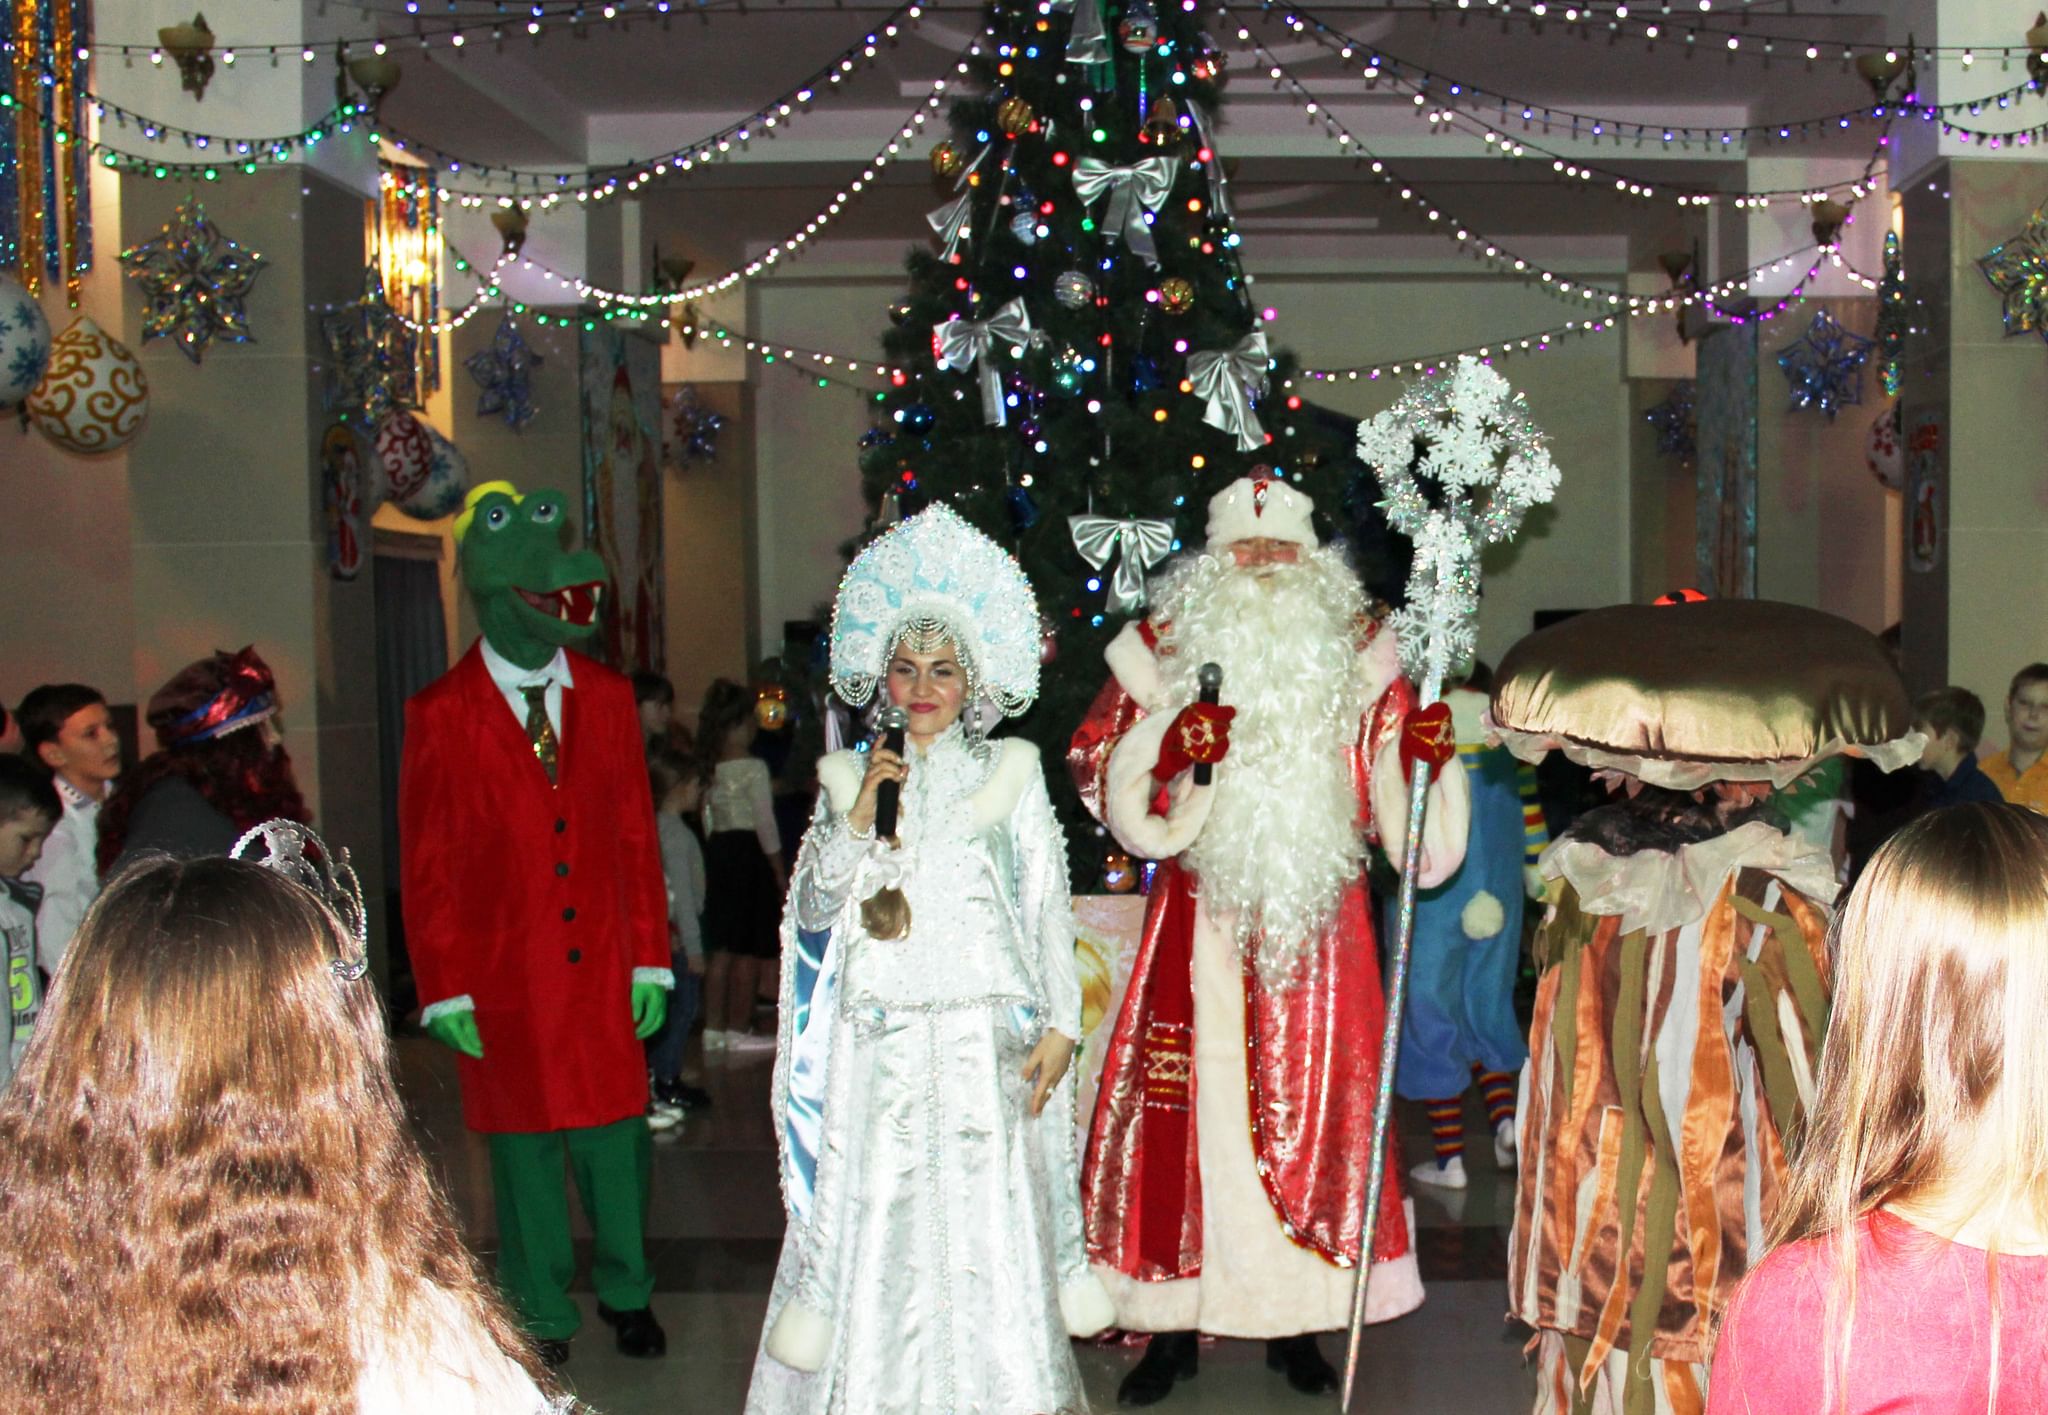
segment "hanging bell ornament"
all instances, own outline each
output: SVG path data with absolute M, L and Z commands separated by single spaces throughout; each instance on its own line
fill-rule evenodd
M 1823 247 L 1834 247 L 1838 242 L 1841 228 L 1850 214 L 1850 208 L 1845 204 L 1829 199 L 1824 199 L 1811 205 L 1811 227 L 1816 243 Z
M 1160 307 L 1166 314 L 1176 316 L 1185 314 L 1193 308 L 1195 301 L 1195 292 L 1191 283 L 1183 277 L 1173 276 L 1162 280 L 1158 288 Z
M 1088 275 L 1078 270 L 1069 270 L 1057 276 L 1054 282 L 1053 290 L 1055 301 L 1067 310 L 1079 310 L 1091 304 L 1095 297 L 1095 285 Z
M 1005 135 L 1014 138 L 1029 130 L 1036 119 L 1036 114 L 1030 103 L 1017 95 L 1006 98 L 997 106 L 996 113 L 997 125 Z
M 1854 62 L 1856 70 L 1869 86 L 1876 103 L 1884 103 L 1892 83 L 1906 67 L 1906 62 L 1893 51 L 1869 51 L 1857 56 Z
M 929 161 L 934 177 L 942 181 L 948 181 L 958 178 L 964 167 L 964 160 L 955 145 L 950 140 L 942 140 L 931 149 Z
M 387 55 L 372 53 L 348 59 L 345 63 L 349 77 L 364 94 L 373 113 L 378 109 L 383 98 L 398 86 L 401 76 L 400 65 Z
M 527 235 L 528 217 L 525 211 L 517 206 L 499 208 L 491 213 L 490 221 L 501 237 L 503 253 L 509 256 L 517 255 L 521 250 Z
M 181 76 L 181 88 L 193 95 L 196 101 L 201 100 L 214 72 L 214 64 L 211 55 L 215 37 L 206 24 L 203 13 L 198 13 L 191 22 L 160 28 L 158 32 L 161 49 L 172 59 Z
M 1126 51 L 1141 54 L 1150 52 L 1156 45 L 1159 37 L 1159 24 L 1152 0 L 1130 0 L 1117 27 L 1118 42 Z
M 1142 130 L 1142 139 L 1158 150 L 1170 150 L 1180 146 L 1183 136 L 1179 112 L 1171 97 L 1162 95 L 1153 105 Z

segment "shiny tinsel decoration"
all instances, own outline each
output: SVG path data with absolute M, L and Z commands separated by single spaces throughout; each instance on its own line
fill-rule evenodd
M 168 335 L 191 361 L 198 364 L 213 341 L 240 343 L 254 340 L 243 304 L 267 260 L 223 235 L 206 216 L 203 205 L 196 198 L 181 202 L 158 236 L 121 252 L 118 259 L 144 295 L 143 342 Z
M 1692 380 L 1679 380 L 1665 398 L 1645 412 L 1645 418 L 1658 432 L 1658 453 L 1689 462 L 1695 457 L 1697 424 L 1695 401 L 1695 386 Z
M 1894 231 L 1887 231 L 1884 244 L 1884 272 L 1878 286 L 1879 306 L 1874 334 L 1877 343 L 1884 389 L 1887 396 L 1898 397 L 1901 385 L 1901 362 L 1908 323 L 1908 292 L 1905 280 L 1899 235 Z
M 509 310 L 494 335 L 491 347 L 471 355 L 464 363 L 480 388 L 477 410 L 478 417 L 501 416 L 508 427 L 516 430 L 524 427 L 538 413 L 531 396 L 531 372 L 542 365 L 544 358 L 532 351 Z
M 683 384 L 669 397 L 664 413 L 664 455 L 671 465 L 682 471 L 696 462 L 714 460 L 717 453 L 717 439 L 729 420 L 701 405 L 695 385 Z
M 1845 330 L 1826 310 L 1819 311 L 1805 334 L 1777 354 L 1777 362 L 1787 377 L 1793 409 L 1816 408 L 1832 420 L 1841 408 L 1862 403 L 1863 371 L 1875 345 L 1872 340 Z
M 322 334 L 333 360 L 334 405 L 346 414 L 374 426 L 395 409 L 416 406 L 416 339 L 386 300 L 382 278 L 376 264 L 365 267 L 361 296 L 355 301 L 321 317 Z
M 2002 318 L 2007 335 L 2035 332 L 2048 341 L 2048 215 L 2048 206 L 2034 212 L 2023 231 L 2001 243 L 1977 261 L 1980 270 L 2002 299 Z

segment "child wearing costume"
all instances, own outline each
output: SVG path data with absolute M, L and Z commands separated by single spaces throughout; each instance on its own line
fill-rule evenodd
M 1619 799 L 1581 815 L 1542 858 L 1550 905 L 1535 945 L 1541 973 L 1522 1090 L 1518 1181 L 1509 1266 L 1512 1313 L 1537 1329 L 1537 1413 L 1702 1409 L 1712 1334 L 1732 1291 L 1755 1259 L 1786 1188 L 1786 1140 L 1814 1115 L 1813 1077 L 1829 1007 L 1828 910 L 1836 889 L 1831 855 L 1782 829 L 1769 796 L 1828 757 L 1860 754 L 1889 771 L 1914 760 L 1920 748 L 1903 685 L 1875 637 L 1838 617 L 1781 603 L 1729 600 L 1612 607 L 1578 616 L 1521 640 L 1502 661 L 1490 711 L 1502 741 L 1526 761 L 1556 749 L 1607 779 Z
M 898 524 L 851 565 L 835 605 L 831 665 L 834 688 L 856 706 L 882 693 L 909 717 L 904 751 L 834 752 L 820 762 L 821 797 L 798 857 L 786 916 L 773 1109 L 789 1223 L 746 1408 L 749 1415 L 958 1411 L 1024 1415 L 1087 1409 L 1068 1337 L 1100 1331 L 1114 1315 L 1085 1262 L 1079 1214 L 1073 1083 L 1065 1074 L 1081 1024 L 1064 846 L 1033 746 L 1016 738 L 990 742 L 962 718 L 986 698 L 1004 715 L 1024 711 L 1037 696 L 1040 629 L 1035 597 L 1014 560 L 945 507 Z M 882 838 L 877 814 L 886 785 L 901 793 L 895 838 Z

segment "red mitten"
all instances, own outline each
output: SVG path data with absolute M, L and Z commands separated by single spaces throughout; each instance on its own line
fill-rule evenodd
M 1405 720 L 1400 740 L 1400 752 L 1404 779 L 1412 779 L 1414 764 L 1418 761 L 1426 763 L 1434 770 L 1439 769 L 1455 755 L 1457 743 L 1448 702 L 1440 702 L 1410 713 Z
M 1162 783 L 1172 780 L 1191 765 L 1219 763 L 1228 753 L 1230 727 L 1236 708 L 1197 701 L 1183 708 L 1168 729 L 1151 775 Z

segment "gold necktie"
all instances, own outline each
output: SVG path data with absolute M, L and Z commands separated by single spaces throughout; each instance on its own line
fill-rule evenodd
M 527 701 L 526 731 L 532 743 L 534 752 L 553 784 L 557 781 L 558 759 L 558 740 L 548 715 L 545 696 L 548 684 L 522 687 L 521 691 Z

